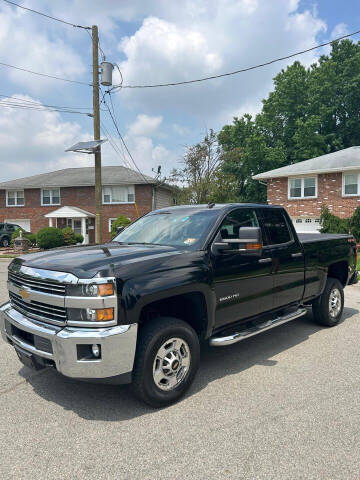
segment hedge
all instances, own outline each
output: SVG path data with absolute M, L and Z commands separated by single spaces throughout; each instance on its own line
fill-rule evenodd
M 64 245 L 64 236 L 62 230 L 58 228 L 52 227 L 46 227 L 38 231 L 37 236 L 37 243 L 40 248 L 45 249 L 49 249 L 59 247 Z

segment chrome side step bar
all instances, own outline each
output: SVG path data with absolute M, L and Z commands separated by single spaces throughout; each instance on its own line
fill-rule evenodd
M 263 323 L 252 326 L 225 336 L 215 336 L 209 339 L 209 344 L 212 346 L 224 346 L 231 345 L 238 342 L 250 337 L 258 334 L 275 327 L 296 319 L 306 314 L 307 312 L 306 308 L 300 308 L 295 311 L 287 314 L 283 316 L 274 318 Z

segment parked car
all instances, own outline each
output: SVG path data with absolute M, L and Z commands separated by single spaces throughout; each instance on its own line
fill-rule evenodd
M 8 247 L 10 245 L 11 241 L 12 234 L 19 228 L 20 228 L 19 225 L 7 223 L 0 223 L 0 246 L 4 247 Z
M 297 234 L 287 213 L 282 207 L 252 204 L 211 205 L 171 207 L 151 212 L 130 225 L 106 245 L 59 249 L 16 258 L 9 266 L 9 302 L 0 308 L 0 326 L 4 339 L 14 347 L 21 362 L 33 368 L 53 367 L 65 376 L 81 379 L 118 383 L 132 382 L 135 393 L 148 404 L 158 407 L 170 404 L 182 396 L 194 380 L 200 362 L 200 342 L 206 342 L 215 347 L 230 345 L 305 315 L 308 306 L 312 306 L 314 321 L 331 328 L 339 323 L 344 309 L 344 286 L 356 282 L 356 243 L 351 235 Z

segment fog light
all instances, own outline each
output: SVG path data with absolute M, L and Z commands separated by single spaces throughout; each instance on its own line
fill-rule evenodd
M 100 356 L 101 351 L 100 349 L 100 345 L 96 344 L 94 344 L 91 346 L 91 350 L 94 357 L 99 358 Z

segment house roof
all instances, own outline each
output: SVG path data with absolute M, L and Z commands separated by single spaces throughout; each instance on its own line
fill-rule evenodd
M 264 180 L 272 178 L 294 176 L 298 175 L 313 174 L 332 172 L 340 172 L 348 170 L 353 170 L 360 169 L 360 146 L 354 146 L 349 148 L 341 150 L 290 165 L 258 174 L 252 177 L 257 180 Z
M 13 180 L 0 183 L 0 189 L 27 188 L 67 187 L 76 186 L 94 186 L 94 167 L 85 167 L 83 168 L 70 168 L 51 172 Z M 158 182 L 153 178 L 122 166 L 102 166 L 102 185 L 139 184 L 155 184 Z
M 69 206 L 64 206 L 44 215 L 47 218 L 83 218 L 94 217 L 96 216 L 92 213 L 86 211 L 77 207 Z

